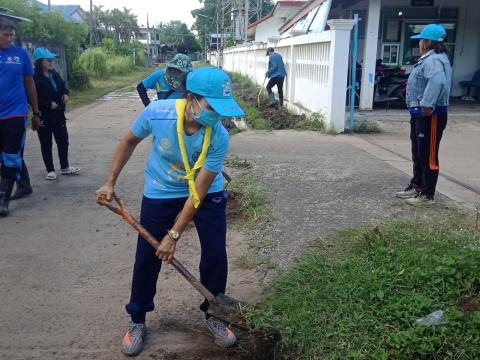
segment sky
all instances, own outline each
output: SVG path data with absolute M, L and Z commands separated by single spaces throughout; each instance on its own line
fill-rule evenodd
M 147 17 L 147 12 L 150 26 L 158 23 L 162 21 L 167 22 L 171 20 L 180 20 L 187 24 L 189 27 L 193 24 L 195 20 L 191 15 L 191 10 L 202 7 L 198 0 L 111 0 L 93 0 L 93 4 L 97 6 L 103 5 L 105 9 L 121 8 L 125 7 L 131 10 L 138 18 L 139 25 L 146 25 Z M 51 0 L 51 5 L 80 5 L 85 11 L 89 11 L 89 0 Z M 44 3 L 47 3 L 47 0 L 39 0 Z

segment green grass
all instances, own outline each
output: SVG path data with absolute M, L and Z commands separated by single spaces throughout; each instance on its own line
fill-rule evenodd
M 245 111 L 246 115 L 245 119 L 248 126 L 253 129 L 260 129 L 258 130 L 270 129 L 272 128 L 272 124 L 270 120 L 263 118 L 260 111 L 257 106 L 252 104 L 248 103 L 241 98 L 236 96 L 236 100 L 242 109 Z
M 281 352 L 285 358 L 294 359 L 480 359 L 480 310 L 466 315 L 457 307 L 460 296 L 470 296 L 480 300 L 480 236 L 463 219 L 445 212 L 428 222 L 392 222 L 379 225 L 369 225 L 340 232 L 326 239 L 317 240 L 305 259 L 274 280 L 257 309 L 251 311 L 249 318 L 253 325 L 262 328 L 277 328 L 282 332 Z M 445 310 L 447 323 L 439 326 L 429 327 L 417 325 L 415 320 L 439 309 Z
M 235 206 L 239 206 L 243 215 L 242 221 L 238 225 L 247 230 L 248 248 L 245 253 L 241 255 L 239 262 L 242 267 L 248 269 L 271 269 L 277 267 L 268 254 L 273 244 L 269 229 L 271 214 L 267 199 L 266 191 L 263 187 L 259 185 L 258 180 L 253 174 L 251 169 L 252 165 L 245 160 L 242 160 L 237 157 L 228 158 L 225 164 L 229 167 L 244 171 L 236 176 L 228 186 L 228 191 L 234 194 L 236 201 Z
M 251 225 L 263 220 L 266 214 L 266 191 L 258 185 L 258 181 L 250 171 L 247 171 L 233 178 L 233 179 L 228 186 L 228 191 L 239 194 L 241 208 L 246 217 L 245 221 Z
M 128 74 L 122 75 L 113 75 L 106 79 L 97 79 L 93 78 L 90 80 L 91 84 L 90 88 L 85 90 L 79 91 L 72 90 L 70 96 L 71 100 L 68 106 L 68 110 L 71 110 L 77 107 L 93 101 L 113 91 L 138 82 L 155 70 L 151 68 L 136 67 L 135 69 Z
M 310 117 L 306 117 L 304 121 L 298 124 L 297 123 L 296 129 L 301 130 L 317 131 L 323 133 L 327 133 L 327 129 L 324 117 L 322 114 L 317 113 L 313 113 Z
M 356 133 L 372 134 L 373 133 L 381 133 L 382 131 L 381 127 L 380 127 L 379 123 L 373 120 L 365 120 L 358 123 L 356 123 L 353 132 Z

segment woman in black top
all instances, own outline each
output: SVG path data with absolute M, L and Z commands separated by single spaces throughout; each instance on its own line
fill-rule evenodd
M 57 145 L 62 175 L 75 175 L 79 173 L 80 169 L 69 165 L 68 158 L 68 134 L 66 125 L 65 106 L 69 99 L 69 91 L 64 81 L 58 73 L 54 70 L 53 59 L 57 56 L 45 48 L 38 48 L 34 51 L 33 56 L 35 63 L 35 70 L 34 79 L 37 91 L 39 106 L 41 113 L 40 126 L 38 130 L 38 135 L 41 146 L 41 151 L 47 174 L 46 179 L 51 180 L 55 180 L 57 176 L 54 167 L 52 153 L 52 134 Z

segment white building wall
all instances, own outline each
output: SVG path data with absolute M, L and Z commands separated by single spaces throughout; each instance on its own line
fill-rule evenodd
M 266 46 L 273 46 L 278 53 L 282 55 L 287 73 L 284 91 L 284 98 L 286 105 L 290 108 L 303 113 L 320 113 L 325 116 L 326 124 L 328 128 L 338 132 L 343 132 L 345 124 L 345 113 L 350 33 L 353 26 L 353 20 L 329 20 L 330 31 L 314 33 L 281 40 L 274 44 L 250 45 L 231 48 L 224 50 L 223 68 L 228 71 L 237 72 L 247 76 L 260 85 L 264 84 L 264 78 L 267 67 L 268 59 L 265 55 Z M 216 65 L 216 59 L 211 55 L 211 64 Z
M 280 34 L 278 30 L 283 24 L 285 19 L 288 18 L 297 11 L 298 11 L 298 7 L 284 7 L 280 6 L 275 11 L 274 15 L 270 18 L 261 23 L 256 26 L 255 37 L 255 42 L 267 42 L 269 38 L 274 37 L 280 37 Z

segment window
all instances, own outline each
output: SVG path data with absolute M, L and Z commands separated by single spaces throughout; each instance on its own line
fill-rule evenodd
M 397 43 L 400 42 L 401 34 L 401 21 L 397 20 L 385 20 L 383 32 L 383 41 L 386 42 L 393 42 Z
M 398 65 L 399 52 L 400 46 L 399 44 L 383 44 L 382 51 L 382 60 L 385 65 Z
M 419 34 L 427 24 L 425 23 L 418 23 L 406 22 L 405 25 L 405 33 L 403 53 L 403 64 L 408 65 L 415 64 L 421 56 L 420 51 L 419 44 L 419 40 L 412 39 L 410 38 L 412 35 Z M 456 34 L 457 22 L 450 22 L 448 23 L 440 23 L 446 29 L 447 35 L 445 42 L 449 51 L 448 55 L 452 63 L 456 38 Z

